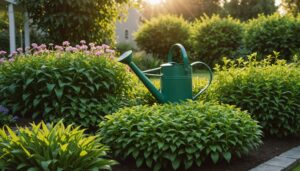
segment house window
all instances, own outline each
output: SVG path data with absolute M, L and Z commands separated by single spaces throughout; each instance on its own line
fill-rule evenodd
M 125 39 L 129 39 L 129 32 L 127 28 L 125 31 Z

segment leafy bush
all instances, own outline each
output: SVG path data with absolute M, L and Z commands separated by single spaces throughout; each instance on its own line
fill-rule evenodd
M 0 105 L 0 126 L 7 125 L 14 123 L 15 123 L 16 119 L 16 118 L 9 114 L 9 110 L 6 108 Z
M 134 53 L 133 60 L 133 61 L 141 70 L 145 70 L 152 69 L 158 67 L 160 67 L 161 64 L 163 64 L 163 61 L 159 59 L 155 56 L 151 54 L 147 54 L 145 51 L 141 51 L 141 52 Z
M 121 54 L 122 54 L 127 51 L 130 50 L 136 51 L 136 49 L 132 43 L 131 43 L 121 42 L 123 43 L 118 43 L 116 46 L 117 51 Z
M 207 63 L 211 65 L 217 63 L 221 61 L 222 57 L 227 56 L 232 56 L 237 49 L 241 47 L 243 35 L 243 27 L 239 21 L 230 17 L 225 18 L 221 18 L 215 14 L 214 16 L 210 17 L 205 16 L 196 21 L 193 26 L 193 30 L 191 38 L 192 46 L 197 56 L 196 58 Z
M 10 109 L 14 115 L 36 118 L 43 118 L 49 121 L 58 121 L 62 118 L 68 123 L 76 123 L 86 127 L 94 126 L 98 124 L 104 114 L 114 111 L 123 104 L 123 99 L 131 97 L 135 82 L 125 65 L 120 64 L 111 58 L 113 54 L 95 51 L 99 56 L 95 55 L 90 51 L 79 51 L 74 53 L 56 51 L 58 52 L 40 52 L 37 54 L 12 58 L 16 61 L 6 62 L 0 65 L 0 103 Z M 105 50 L 104 46 L 101 51 Z M 56 47 L 59 49 L 63 47 Z
M 0 130 L 0 169 L 5 170 L 47 170 L 51 171 L 64 170 L 91 170 L 110 169 L 110 166 L 117 163 L 111 160 L 105 159 L 108 148 L 99 142 L 102 140 L 97 136 L 88 136 L 84 134 L 84 130 L 80 130 L 80 127 L 74 128 L 71 125 L 66 127 L 60 122 L 55 125 L 51 124 L 47 125 L 43 122 L 36 124 L 31 124 L 31 127 L 19 128 L 16 134 L 7 126 Z
M 245 44 L 248 49 L 253 52 L 257 52 L 261 55 L 267 55 L 271 54 L 275 51 L 280 52 L 281 58 L 285 59 L 290 60 L 293 51 L 299 48 L 300 44 L 300 19 L 289 15 L 280 16 L 279 14 L 275 14 L 271 16 L 265 16 L 261 15 L 259 18 L 251 20 L 246 26 L 245 40 Z
M 144 164 L 156 171 L 171 166 L 175 171 L 182 167 L 187 169 L 194 165 L 200 166 L 206 159 L 210 158 L 215 163 L 223 159 L 229 162 L 233 155 L 241 155 L 257 147 L 261 142 L 260 138 L 262 133 L 259 126 L 256 121 L 252 120 L 249 114 L 233 107 L 228 105 L 219 105 L 214 103 L 190 102 L 192 101 L 179 104 L 171 104 L 147 106 L 138 106 L 131 108 L 126 108 L 111 115 L 106 115 L 107 120 L 100 123 L 100 135 L 103 136 L 103 142 L 111 147 L 114 155 L 124 158 L 135 158 L 137 167 Z
M 236 65 L 234 61 L 226 60 L 223 68 L 216 67 L 216 77 L 212 87 L 210 89 L 215 99 L 223 103 L 232 104 L 250 112 L 253 118 L 257 120 L 267 134 L 273 135 L 278 137 L 292 135 L 299 133 L 300 129 L 300 69 L 292 64 L 286 64 L 285 61 L 275 60 L 270 57 L 261 62 L 257 62 L 255 59 L 255 55 L 250 55 L 248 61 L 239 60 Z
M 172 45 L 176 43 L 180 43 L 184 45 L 184 46 L 188 46 L 188 41 L 190 33 L 190 24 L 181 17 L 178 17 L 170 15 L 165 16 L 160 16 L 147 21 L 139 28 L 135 35 L 137 44 L 140 48 L 144 50 L 148 53 L 152 53 L 164 59 L 167 54 L 169 49 Z

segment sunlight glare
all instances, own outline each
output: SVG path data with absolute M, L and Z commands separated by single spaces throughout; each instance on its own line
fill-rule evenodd
M 148 0 L 146 1 L 152 5 L 157 5 L 163 2 L 162 1 L 162 0 Z

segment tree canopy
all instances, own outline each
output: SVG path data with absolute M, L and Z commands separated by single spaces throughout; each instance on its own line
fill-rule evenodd
M 294 15 L 297 15 L 300 11 L 300 0 L 282 0 L 282 2 L 284 7 L 287 11 L 288 12 Z
M 48 38 L 54 43 L 60 43 L 63 41 L 68 40 L 71 42 L 78 42 L 82 39 L 92 42 L 102 43 L 105 42 L 114 43 L 114 33 L 115 21 L 121 8 L 121 5 L 128 4 L 130 0 L 19 0 L 28 11 L 31 19 L 33 20 L 33 24 L 39 26 L 37 27 L 46 33 Z

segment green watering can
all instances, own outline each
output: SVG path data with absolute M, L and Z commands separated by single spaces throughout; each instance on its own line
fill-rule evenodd
M 170 49 L 168 55 L 168 63 L 163 64 L 158 68 L 152 69 L 145 71 L 141 71 L 132 61 L 132 50 L 128 51 L 119 57 L 118 61 L 128 65 L 158 101 L 160 103 L 167 103 L 169 102 L 174 103 L 182 101 L 189 99 L 195 100 L 200 95 L 208 88 L 211 83 L 212 79 L 212 73 L 211 69 L 208 65 L 204 63 L 199 61 L 189 64 L 189 62 L 185 48 L 180 44 L 174 44 Z M 192 66 L 196 65 L 198 64 L 204 65 L 208 69 L 210 76 L 208 84 L 198 93 L 194 97 L 192 91 Z M 157 76 L 161 77 L 161 91 L 157 90 L 155 86 L 151 82 L 146 75 L 151 76 Z M 179 63 L 173 62 L 173 52 L 175 48 L 180 48 L 180 53 L 183 59 L 183 64 Z M 159 75 L 155 74 L 151 74 L 151 72 L 157 71 L 160 70 L 161 74 Z

